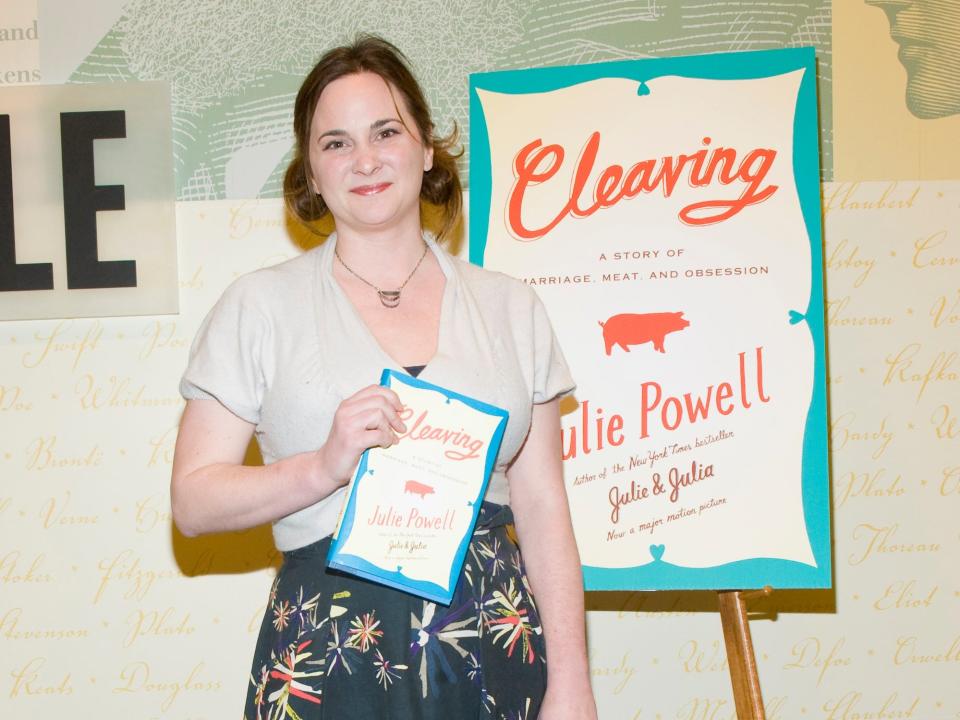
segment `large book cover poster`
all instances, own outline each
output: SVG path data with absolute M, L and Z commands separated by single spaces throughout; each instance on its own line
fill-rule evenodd
M 770 584 L 779 587 L 828 587 L 831 578 L 819 173 L 814 51 L 804 48 L 476 74 L 471 77 L 471 184 L 470 255 L 473 262 L 514 275 L 534 286 L 546 305 L 579 387 L 561 406 L 565 480 L 588 589 L 742 588 Z

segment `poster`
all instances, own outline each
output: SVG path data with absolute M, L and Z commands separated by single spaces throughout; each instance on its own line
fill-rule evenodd
M 82 85 L 26 85 L 0 88 L 0 320 L 16 320 L 173 314 L 178 312 L 177 246 L 169 87 L 160 81 L 122 84 Z
M 579 388 L 561 407 L 565 481 L 588 589 L 744 588 L 770 584 L 778 588 L 830 586 L 830 560 L 821 235 L 814 51 L 804 48 L 477 74 L 471 77 L 471 261 L 517 276 L 535 288 L 545 303 Z

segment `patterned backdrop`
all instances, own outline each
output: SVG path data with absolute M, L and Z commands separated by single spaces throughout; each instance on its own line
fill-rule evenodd
M 16 1 L 0 5 L 0 81 L 163 79 L 173 83 L 182 310 L 179 316 L 0 322 L 0 713 L 4 718 L 115 717 L 197 720 L 239 716 L 255 634 L 277 562 L 267 528 L 198 539 L 184 539 L 171 526 L 167 489 L 181 401 L 175 388 L 196 326 L 225 285 L 237 275 L 294 256 L 307 241 L 285 223 L 277 196 L 277 173 L 289 148 L 289 104 L 300 75 L 322 49 L 358 29 L 376 29 L 411 51 L 439 116 L 467 125 L 465 73 L 476 70 L 654 55 L 814 44 L 819 50 L 824 169 L 835 590 L 778 592 L 754 606 L 752 630 L 770 720 L 960 719 L 960 586 L 954 557 L 960 546 L 960 178 L 945 173 L 943 158 L 956 154 L 957 109 L 937 117 L 918 118 L 908 101 L 917 69 L 901 66 L 884 12 L 898 6 L 929 14 L 908 27 L 956 27 L 949 0 L 873 3 L 824 0 L 476 1 L 408 2 L 386 10 L 374 3 L 177 0 L 88 3 Z M 588 596 L 591 670 L 602 720 L 732 720 L 734 715 L 714 593 L 593 593 Z

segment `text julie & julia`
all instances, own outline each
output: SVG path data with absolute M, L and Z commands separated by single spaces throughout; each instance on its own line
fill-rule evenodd
M 654 472 L 651 476 L 649 485 L 643 485 L 632 479 L 628 486 L 622 487 L 615 485 L 610 488 L 608 499 L 611 506 L 610 520 L 616 524 L 620 518 L 620 509 L 627 505 L 654 496 L 665 494 L 669 488 L 669 502 L 677 503 L 682 488 L 687 487 L 703 480 L 714 477 L 714 466 L 710 464 L 705 465 L 692 461 L 688 470 L 677 467 L 670 468 L 665 477 L 659 472 Z

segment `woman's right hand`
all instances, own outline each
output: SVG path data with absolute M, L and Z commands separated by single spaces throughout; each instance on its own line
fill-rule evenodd
M 392 389 L 377 385 L 371 385 L 344 399 L 336 410 L 326 443 L 317 452 L 317 458 L 322 469 L 322 475 L 334 484 L 334 488 L 347 485 L 363 451 L 373 447 L 389 447 L 398 441 L 397 434 L 407 430 L 399 415 L 403 407 L 396 393 Z
M 254 424 L 235 415 L 215 399 L 188 400 L 181 420 L 171 478 L 171 498 L 174 520 L 182 533 L 190 537 L 204 533 L 242 530 L 267 522 L 273 522 L 316 503 L 347 483 L 363 451 L 377 445 L 388 446 L 398 441 L 397 434 L 407 431 L 400 417 L 402 406 L 394 390 L 378 386 L 370 386 L 345 399 L 336 410 L 327 442 L 316 451 L 299 453 L 262 466 L 244 466 L 243 459 L 255 428 Z

